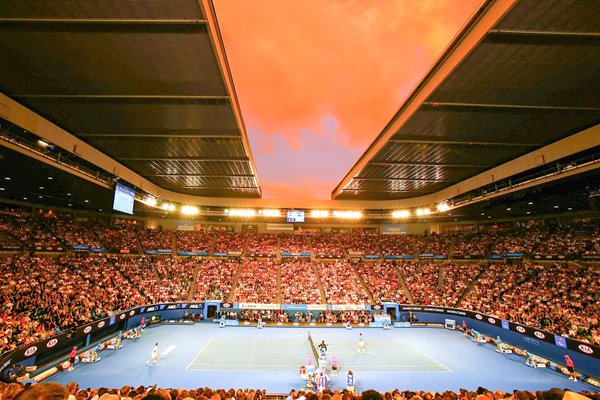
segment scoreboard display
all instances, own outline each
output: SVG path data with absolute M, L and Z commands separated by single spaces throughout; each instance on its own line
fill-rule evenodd
M 304 222 L 305 220 L 305 215 L 304 211 L 296 210 L 291 210 L 287 211 L 287 222 L 293 223 L 300 222 Z

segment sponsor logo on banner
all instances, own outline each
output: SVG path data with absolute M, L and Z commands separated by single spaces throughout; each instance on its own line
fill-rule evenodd
M 222 303 L 221 306 L 221 308 L 230 308 L 233 306 L 229 303 Z
M 594 352 L 592 348 L 584 344 L 580 344 L 578 347 L 581 351 L 587 354 L 593 354 Z
M 58 342 L 58 339 L 54 338 L 52 339 L 51 340 L 47 342 L 46 346 L 47 348 L 51 348 L 55 346 Z
M 125 319 L 126 315 L 127 314 L 121 314 L 119 317 L 120 321 L 121 320 Z
M 516 330 L 521 333 L 525 333 L 526 331 L 526 329 L 524 327 L 520 326 L 516 326 Z
M 178 308 L 178 305 L 174 304 L 170 305 L 168 305 L 167 308 L 167 310 L 173 310 Z
M 535 330 L 534 335 L 537 337 L 541 339 L 545 339 L 546 335 L 544 333 L 537 331 L 536 332 Z
M 83 331 L 85 333 L 83 334 L 87 334 L 92 331 L 92 326 L 89 326 L 85 327 Z M 102 322 L 98 324 L 98 326 L 100 329 L 103 325 L 102 326 L 100 325 L 104 323 Z
M 133 311 L 132 309 L 129 314 L 131 316 L 133 316 L 135 313 L 134 309 Z
M 105 326 L 106 322 L 107 321 L 102 321 L 98 324 L 98 328 L 101 328 Z
M 496 320 L 494 318 L 490 317 L 488 319 L 489 323 L 494 324 L 496 323 Z
M 382 308 L 383 307 L 379 304 L 374 305 L 372 306 L 372 310 L 381 310 Z
M 29 357 L 36 353 L 37 349 L 37 347 L 35 346 L 31 346 L 25 351 L 24 356 Z
M 475 315 L 476 319 L 481 320 L 484 318 L 479 314 L 477 314 Z
M 584 381 L 585 382 L 589 384 L 598 388 L 600 388 L 600 381 L 592 377 L 589 376 L 585 378 Z
M 201 305 L 199 304 L 192 304 L 188 307 L 191 309 L 196 309 L 201 308 Z

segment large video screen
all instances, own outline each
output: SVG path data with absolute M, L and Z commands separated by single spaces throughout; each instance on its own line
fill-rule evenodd
M 123 212 L 129 214 L 133 214 L 134 203 L 134 199 L 135 191 L 119 183 L 116 183 L 113 207 L 114 210 Z
M 298 222 L 304 222 L 305 220 L 305 215 L 304 211 L 296 210 L 289 210 L 287 213 L 287 222 L 293 222 L 291 223 Z

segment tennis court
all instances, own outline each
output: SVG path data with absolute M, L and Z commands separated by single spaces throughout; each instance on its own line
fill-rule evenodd
M 301 327 L 270 328 L 258 329 L 252 326 L 219 328 L 217 324 L 207 322 L 194 325 L 166 325 L 146 328 L 141 339 L 124 341 L 122 349 L 115 351 L 105 350 L 100 353 L 102 361 L 92 364 L 78 364 L 73 372 L 61 372 L 50 379 L 65 384 L 75 380 L 82 388 L 97 387 L 99 382 L 108 387 L 147 385 L 157 384 L 162 387 L 193 388 L 203 387 L 222 388 L 260 388 L 275 393 L 287 392 L 292 388 L 304 387 L 305 382 L 299 378 L 299 368 L 313 352 L 307 339 L 309 330 Z M 348 330 L 341 328 L 310 328 L 315 346 L 325 339 L 330 359 L 334 354 L 339 362 L 339 376 L 332 376 L 328 386 L 333 389 L 345 389 L 345 374 L 351 369 L 354 373 L 358 390 L 374 389 L 384 391 L 394 388 L 439 391 L 483 387 L 504 390 L 522 389 L 534 390 L 558 387 L 579 391 L 592 389 L 584 383 L 568 381 L 567 377 L 549 369 L 533 369 L 524 364 L 523 359 L 513 354 L 503 355 L 496 353 L 493 346 L 473 343 L 459 332 L 436 328 L 379 329 L 359 328 Z M 157 341 L 161 355 L 156 364 L 144 365 Z M 356 352 L 360 332 L 366 342 L 366 354 Z
M 300 365 L 305 365 L 309 357 L 313 357 L 309 343 L 306 337 L 280 339 L 272 338 L 240 339 L 233 342 L 227 338 L 212 337 L 187 367 L 188 370 L 212 370 L 263 371 L 297 371 Z M 326 340 L 323 338 L 327 344 L 329 357 L 335 355 L 341 368 L 360 371 L 449 371 L 449 369 L 407 342 L 400 340 L 379 340 L 367 345 L 365 354 L 356 352 L 357 340 L 339 338 Z

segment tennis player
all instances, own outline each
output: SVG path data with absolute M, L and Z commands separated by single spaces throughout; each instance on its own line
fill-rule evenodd
M 152 351 L 151 358 L 148 360 L 147 360 L 145 364 L 147 365 L 151 362 L 153 362 L 155 365 L 160 355 L 160 354 L 158 351 L 158 342 L 156 342 L 154 346 Z

